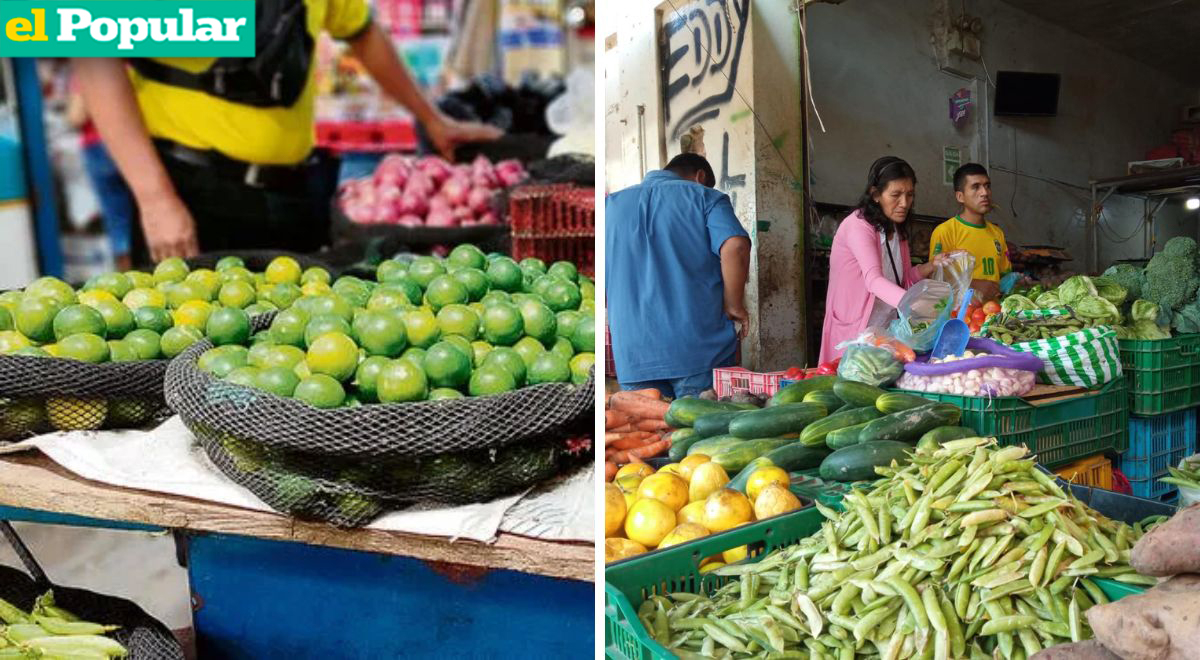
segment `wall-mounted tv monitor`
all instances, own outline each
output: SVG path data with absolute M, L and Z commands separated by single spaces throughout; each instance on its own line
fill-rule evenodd
M 1057 115 L 1059 93 L 1061 78 L 1059 74 L 1006 71 L 998 71 L 995 82 L 996 86 L 994 108 L 994 116 L 1052 117 Z

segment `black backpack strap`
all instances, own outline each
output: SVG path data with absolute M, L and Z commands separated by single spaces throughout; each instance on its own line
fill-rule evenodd
M 28 548 L 17 534 L 15 530 L 7 520 L 0 520 L 0 534 L 6 538 L 29 574 L 35 581 L 40 589 L 49 589 L 52 585 L 45 573 L 37 562 Z
M 151 80 L 167 85 L 185 88 L 197 91 L 207 91 L 206 81 L 203 74 L 195 74 L 165 65 L 149 58 L 132 58 L 127 61 L 140 75 Z

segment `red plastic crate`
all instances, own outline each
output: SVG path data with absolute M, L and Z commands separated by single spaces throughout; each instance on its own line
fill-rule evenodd
M 328 121 L 318 122 L 316 126 L 316 139 L 319 146 L 336 151 L 350 151 L 369 152 L 414 151 L 417 146 L 415 126 L 411 120 L 394 120 L 392 121 Z
M 615 361 L 613 356 L 610 331 L 606 321 L 605 334 L 605 378 L 615 380 L 617 376 L 615 368 Z
M 715 368 L 713 374 L 713 387 L 718 397 L 730 396 L 739 392 L 746 392 L 761 396 L 772 396 L 778 391 L 784 371 L 761 373 L 753 372 L 741 367 Z
M 515 259 L 535 257 L 548 261 L 566 260 L 575 263 L 583 273 L 589 276 L 594 274 L 595 252 L 595 188 L 582 188 L 566 184 L 523 186 L 512 191 L 509 196 L 509 222 L 512 233 L 512 252 Z

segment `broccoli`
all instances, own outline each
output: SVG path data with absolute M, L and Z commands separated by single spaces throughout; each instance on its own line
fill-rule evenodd
M 1200 301 L 1192 301 L 1177 311 L 1174 316 L 1172 322 L 1172 327 L 1178 332 L 1183 334 L 1200 332 Z
M 1123 287 L 1127 292 L 1127 300 L 1136 300 L 1143 295 L 1144 274 L 1142 270 L 1130 264 L 1119 264 L 1111 267 L 1103 273 L 1103 277 Z
M 1163 311 L 1176 310 L 1195 298 L 1197 290 L 1200 286 L 1200 277 L 1195 270 L 1195 259 L 1182 255 L 1171 255 L 1164 251 L 1151 258 L 1145 270 L 1145 284 L 1141 297 L 1159 304 Z
M 1184 236 L 1178 236 L 1170 239 L 1165 243 L 1161 253 L 1171 256 L 1186 257 L 1195 262 L 1200 258 L 1200 249 L 1198 249 L 1197 242 L 1192 238 Z

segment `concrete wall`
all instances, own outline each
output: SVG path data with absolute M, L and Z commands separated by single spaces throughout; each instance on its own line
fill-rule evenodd
M 718 178 L 717 187 L 731 196 L 736 214 L 752 238 L 754 248 L 746 299 L 754 330 L 742 347 L 743 364 L 760 370 L 802 361 L 803 327 L 798 310 L 803 308 L 801 199 L 794 181 L 800 177 L 800 114 L 795 17 L 787 3 L 729 0 L 684 2 L 676 0 L 656 5 L 649 2 L 614 3 L 616 33 L 606 35 L 605 55 L 606 189 L 612 191 L 637 183 L 648 170 L 658 169 L 681 150 L 682 139 L 700 139 Z M 694 126 L 702 129 L 702 135 L 690 133 Z
M 963 145 L 965 157 L 990 165 L 995 199 L 1002 207 L 991 215 L 1015 244 L 1060 244 L 1076 258 L 1073 268 L 1085 269 L 1090 247 L 1085 229 L 1089 199 L 1088 180 L 1123 175 L 1128 161 L 1141 159 L 1148 148 L 1166 142 L 1181 105 L 1195 100 L 1197 91 L 1147 66 L 998 1 L 967 0 L 966 13 L 983 19 L 982 54 L 992 77 L 997 70 L 1056 72 L 1063 76 L 1057 118 L 991 118 L 992 93 L 980 63 L 953 57 L 941 60 L 959 73 L 942 72 L 930 37 L 948 7 L 953 17 L 962 13 L 960 0 L 854 0 L 838 5 L 812 5 L 809 10 L 809 53 L 814 95 L 827 132 L 812 125 L 812 192 L 816 201 L 849 204 L 861 193 L 869 163 L 884 153 L 907 158 L 918 173 L 918 212 L 950 216 L 957 212 L 951 187 L 942 183 L 942 147 Z M 1098 265 L 1103 269 L 1113 260 L 1143 255 L 1142 201 L 1112 197 L 1107 205 Z M 1197 236 L 1197 214 L 1185 214 L 1180 204 L 1170 204 L 1157 216 L 1158 241 L 1183 233 Z M 962 87 L 970 90 L 975 105 L 965 126 L 956 129 L 948 117 L 949 97 Z

